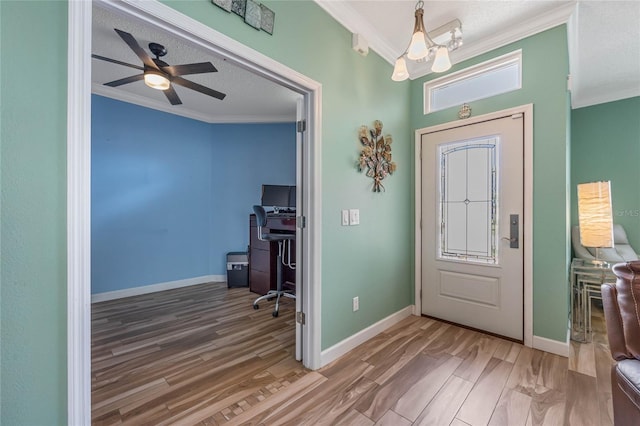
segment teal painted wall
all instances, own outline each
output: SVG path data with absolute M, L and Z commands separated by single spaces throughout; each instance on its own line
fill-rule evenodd
M 2 55 L 0 89 L 2 94 L 1 119 L 1 233 L 2 238 L 0 303 L 1 309 L 1 424 L 6 425 L 66 425 L 67 398 L 66 333 L 66 145 L 67 6 L 65 2 L 32 1 L 18 2 L 2 0 L 0 4 L 1 16 L 0 34 Z M 47 78 L 42 78 L 45 68 Z
M 205 1 L 166 1 L 173 7 L 304 74 L 322 84 L 323 109 L 322 146 L 322 349 L 326 349 L 383 318 L 413 303 L 413 231 L 412 212 L 413 176 L 412 172 L 413 150 L 409 119 L 409 83 L 394 83 L 390 78 L 392 67 L 372 51 L 364 58 L 351 49 L 351 34 L 311 1 L 283 1 L 265 2 L 276 14 L 273 37 L 249 27 L 236 16 L 227 13 Z M 384 123 L 384 132 L 393 135 L 393 159 L 398 165 L 398 171 L 384 181 L 386 192 L 378 194 L 371 193 L 371 179 L 356 171 L 355 165 L 359 152 L 358 127 L 363 124 L 371 126 L 377 118 Z M 360 226 L 342 227 L 340 223 L 340 209 L 360 208 Z M 354 296 L 360 297 L 360 311 L 352 313 L 351 301 Z M 323 42 L 318 43 L 319 34 Z
M 534 335 L 558 341 L 565 342 L 567 337 L 568 295 L 567 275 L 569 260 L 568 250 L 569 215 L 568 211 L 569 193 L 568 123 L 569 119 L 568 94 L 566 90 L 566 79 L 569 72 L 566 29 L 563 25 L 458 64 L 449 71 L 454 72 L 518 49 L 523 50 L 523 88 L 517 91 L 469 103 L 475 116 L 530 103 L 534 103 L 534 166 L 533 223 L 534 231 L 533 266 L 533 323 Z M 416 129 L 456 120 L 459 106 L 426 115 L 422 113 L 423 86 L 424 82 L 442 75 L 431 75 L 411 82 L 411 127 Z
M 631 245 L 640 253 L 640 119 L 640 96 L 628 99 L 572 110 L 571 193 L 573 207 L 571 211 L 572 224 L 577 225 L 577 184 L 586 182 L 611 180 L 612 188 L 612 204 L 615 223 L 621 224 L 625 229 Z
M 392 67 L 373 52 L 364 58 L 351 49 L 351 34 L 312 1 L 277 1 L 265 2 L 276 14 L 274 36 L 259 32 L 205 0 L 167 2 L 172 7 L 322 83 L 322 280 L 322 297 L 322 346 L 323 350 L 413 302 L 412 137 L 409 115 L 409 84 L 390 81 Z M 1 336 L 2 346 L 1 423 L 9 425 L 49 425 L 66 423 L 66 154 L 67 2 L 10 2 L 0 0 L 1 16 L 2 163 L 2 243 Z M 393 154 L 399 170 L 384 181 L 387 192 L 378 195 L 370 192 L 371 180 L 356 171 L 355 165 L 359 152 L 358 129 L 361 124 L 371 125 L 376 118 L 384 122 L 384 131 L 394 137 Z M 361 226 L 340 227 L 340 209 L 360 208 Z M 351 297 L 360 295 L 360 311 L 351 313 Z M 48 80 L 41 79 L 42 64 L 46 64 Z

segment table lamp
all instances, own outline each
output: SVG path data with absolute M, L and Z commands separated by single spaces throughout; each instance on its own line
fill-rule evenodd
M 613 232 L 613 224 L 611 200 L 610 181 L 604 182 L 594 182 L 578 184 L 578 208 L 580 239 L 583 246 L 594 248 L 596 250 L 594 263 L 601 265 L 604 263 L 599 257 L 599 248 L 614 247 Z

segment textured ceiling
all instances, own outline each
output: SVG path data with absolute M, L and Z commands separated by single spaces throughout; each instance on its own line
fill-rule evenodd
M 568 29 L 570 68 L 572 80 L 572 104 L 574 108 L 636 96 L 640 96 L 640 0 L 615 1 L 609 0 L 496 0 L 440 1 L 425 0 L 424 5 L 424 17 L 426 29 L 430 31 L 457 17 L 462 23 L 465 44 L 451 55 L 452 62 L 456 63 L 566 22 Z M 404 0 L 378 1 L 374 0 L 356 1 L 315 0 L 317 3 L 352 32 L 362 34 L 369 42 L 370 48 L 379 54 L 391 64 L 407 47 L 413 28 L 413 18 L 416 2 Z M 429 73 L 429 64 L 409 62 L 408 67 L 412 79 Z
M 572 72 L 574 79 L 573 83 L 575 95 L 573 99 L 574 108 L 634 96 L 640 96 L 640 0 L 632 1 L 580 1 L 574 16 L 575 22 L 569 39 L 576 44 L 571 47 Z
M 150 42 L 162 44 L 169 52 L 161 59 L 170 65 L 210 61 L 219 72 L 183 76 L 187 79 L 226 94 L 223 101 L 177 85 L 173 85 L 183 104 L 172 106 L 161 91 L 148 88 L 142 80 L 113 88 L 104 85 L 104 83 L 141 73 L 136 69 L 92 58 L 92 71 L 93 93 L 208 122 L 295 122 L 296 100 L 300 95 L 271 81 L 256 75 L 227 61 L 155 27 L 149 26 L 94 5 L 92 32 L 92 53 L 136 65 L 142 65 L 138 57 L 114 30 L 116 28 L 132 34 L 139 44 L 152 56 L 148 48 Z
M 621 1 L 513 0 L 437 1 L 428 0 L 424 4 L 426 29 L 431 30 L 456 18 L 462 21 L 464 45 L 452 54 L 451 59 L 456 63 L 560 24 L 567 23 L 572 84 L 572 103 L 574 108 L 640 95 L 640 0 Z M 141 61 L 115 32 L 114 27 L 131 33 L 145 50 L 150 41 L 164 45 L 169 53 L 162 59 L 170 65 L 209 61 L 220 71 L 209 74 L 191 75 L 184 77 L 228 95 L 221 101 L 179 86 L 174 86 L 184 105 L 171 106 L 162 92 L 150 89 L 140 81 L 115 88 L 107 87 L 103 83 L 137 74 L 136 69 L 92 59 L 93 87 L 94 93 L 209 122 L 272 122 L 295 121 L 296 99 L 301 95 L 254 74 L 158 28 L 94 5 L 92 53 L 137 65 Z M 376 52 L 391 64 L 405 49 L 411 35 L 415 2 L 403 0 L 314 0 L 351 32 L 360 34 L 368 41 L 370 49 Z M 409 63 L 411 79 L 429 73 L 429 64 Z

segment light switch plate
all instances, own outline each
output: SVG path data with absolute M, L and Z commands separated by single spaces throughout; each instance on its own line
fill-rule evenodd
M 349 214 L 349 210 L 342 210 L 341 213 L 341 222 L 342 226 L 349 226 L 349 218 L 350 220 Z
M 359 209 L 350 209 L 349 212 L 349 224 L 352 225 L 359 225 Z

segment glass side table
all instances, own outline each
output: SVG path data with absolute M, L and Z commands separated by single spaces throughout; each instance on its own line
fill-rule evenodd
M 594 299 L 601 300 L 601 285 L 606 282 L 616 282 L 616 277 L 611 269 L 613 264 L 605 262 L 601 263 L 595 263 L 589 260 L 577 259 L 573 259 L 571 265 L 570 279 L 571 283 L 571 339 L 580 342 L 590 342 L 592 337 L 591 318 L 591 306 Z

